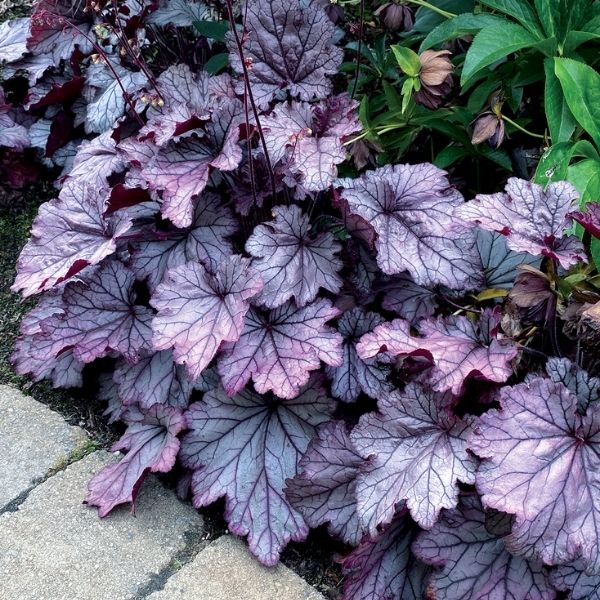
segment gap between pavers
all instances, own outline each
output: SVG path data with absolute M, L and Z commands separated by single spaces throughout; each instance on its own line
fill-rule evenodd
M 45 479 L 49 473 L 66 466 L 74 454 L 86 447 L 90 440 L 82 429 L 68 425 L 59 414 L 16 389 L 6 385 L 0 385 L 0 511 L 5 507 L 23 497 L 37 484 Z
M 222 536 L 203 549 L 196 557 L 168 580 L 163 590 L 151 594 L 147 600 L 325 600 L 323 596 L 300 577 L 281 564 L 273 568 L 262 567 L 248 550 L 242 541 L 231 536 Z
M 132 516 L 127 507 L 115 509 L 108 518 L 100 520 L 95 509 L 83 506 L 82 501 L 90 478 L 116 457 L 103 451 L 98 451 L 69 466 L 34 489 L 18 510 L 0 515 L 0 599 L 5 600 L 128 600 L 138 597 L 153 579 L 159 577 L 185 549 L 187 545 L 201 539 L 203 531 L 203 519 L 192 507 L 181 502 L 152 475 L 146 479 L 136 503 L 136 517 Z

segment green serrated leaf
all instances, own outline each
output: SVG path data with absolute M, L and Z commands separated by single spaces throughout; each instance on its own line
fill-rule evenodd
M 540 39 L 543 37 L 543 31 L 537 15 L 527 0 L 481 0 L 481 3 L 504 14 L 512 17 L 516 20 L 530 32 Z
M 229 53 L 220 53 L 213 56 L 208 60 L 204 66 L 205 71 L 211 74 L 216 74 L 227 67 L 229 63 Z
M 595 266 L 598 271 L 600 271 L 600 239 L 592 238 L 590 245 L 590 252 Z
M 405 74 L 410 77 L 417 77 L 420 71 L 421 66 L 418 54 L 409 48 L 397 45 L 392 45 L 391 48 L 397 63 Z
M 554 60 L 547 57 L 544 61 L 545 77 L 544 104 L 547 122 L 553 144 L 569 141 L 576 127 L 576 122 L 569 108 L 560 83 L 554 72 Z
M 230 29 L 230 25 L 229 21 L 198 20 L 193 22 L 194 27 L 202 36 L 222 42 L 225 40 L 225 35 Z
M 468 154 L 464 147 L 451 145 L 453 146 L 448 146 L 439 152 L 432 162 L 433 164 L 442 169 L 445 169 L 450 166 L 455 162 Z

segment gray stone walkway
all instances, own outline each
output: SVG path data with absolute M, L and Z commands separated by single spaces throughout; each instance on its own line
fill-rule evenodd
M 83 430 L 66 425 L 61 417 L 36 401 L 7 386 L 0 386 L 0 599 L 5 600 L 250 600 L 324 600 L 323 596 L 285 566 L 269 569 L 260 566 L 249 554 L 244 543 L 230 536 L 223 536 L 208 544 L 201 542 L 206 537 L 202 518 L 190 505 L 179 500 L 153 476 L 146 480 L 136 503 L 136 517 L 132 516 L 127 507 L 117 509 L 102 521 L 95 510 L 82 504 L 90 477 L 115 457 L 105 451 L 97 450 Z

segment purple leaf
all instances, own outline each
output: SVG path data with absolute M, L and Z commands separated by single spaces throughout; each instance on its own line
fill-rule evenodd
M 108 185 L 107 178 L 114 173 L 119 173 L 125 168 L 125 162 L 123 156 L 116 146 L 116 142 L 111 136 L 111 132 L 106 132 L 89 141 L 82 142 L 74 158 L 73 165 L 69 173 L 69 178 L 93 185 L 100 189 L 104 188 Z
M 383 317 L 374 312 L 366 312 L 362 308 L 356 307 L 343 314 L 339 320 L 337 329 L 344 338 L 343 349 L 343 364 L 338 367 L 327 366 L 325 370 L 331 381 L 331 392 L 334 397 L 346 402 L 355 402 L 362 391 L 373 398 L 378 398 L 386 386 L 386 380 L 390 370 L 388 366 L 379 364 L 374 358 L 363 360 L 357 355 L 356 344 L 361 336 L 365 334 L 384 321 Z
M 392 277 L 385 281 L 379 286 L 384 292 L 382 303 L 384 309 L 395 313 L 412 324 L 416 324 L 419 320 L 433 316 L 437 307 L 436 295 L 429 289 L 419 285 L 414 282 L 409 274 L 406 272 Z
M 421 337 L 410 336 L 410 324 L 406 321 L 399 319 L 377 326 L 374 331 L 363 336 L 357 346 L 358 355 L 365 360 L 371 358 L 380 352 L 385 351 L 395 356 L 402 355 L 424 356 L 433 360 L 434 365 L 430 373 L 430 386 L 439 391 L 451 390 L 456 396 L 461 394 L 466 380 L 471 377 L 502 383 L 512 374 L 511 363 L 518 353 L 518 349 L 512 342 L 502 339 L 498 332 L 502 312 L 498 310 L 485 309 L 478 324 L 463 316 L 452 316 L 423 320 L 417 324 Z
M 174 465 L 180 446 L 177 434 L 186 427 L 185 419 L 181 412 L 175 408 L 154 405 L 141 414 L 141 419 L 131 424 L 119 441 L 112 446 L 111 451 L 126 450 L 127 454 L 118 463 L 106 465 L 88 484 L 89 491 L 84 503 L 98 507 L 98 515 L 103 518 L 117 505 L 125 503 L 134 503 L 144 478 L 148 472 L 169 472 Z
M 121 360 L 115 370 L 113 378 L 118 385 L 118 394 L 124 405 L 138 405 L 144 409 L 148 409 L 155 404 L 183 409 L 187 408 L 194 383 L 188 376 L 184 367 L 174 363 L 171 351 L 161 351 L 142 358 L 133 366 Z
M 262 117 L 261 122 L 268 152 L 272 162 L 283 161 L 290 173 L 300 175 L 303 188 L 309 191 L 323 191 L 332 184 L 337 174 L 336 165 L 344 161 L 346 157 L 346 150 L 343 143 L 349 136 L 361 129 L 357 112 L 358 102 L 351 100 L 347 94 L 328 98 L 315 105 L 304 102 L 295 102 L 277 105 L 268 116 Z
M 198 261 L 211 270 L 215 270 L 221 261 L 228 259 L 233 253 L 232 244 L 226 239 L 237 231 L 238 225 L 230 210 L 222 205 L 218 196 L 211 193 L 205 193 L 199 198 L 194 211 L 194 218 L 190 227 L 184 231 L 168 231 L 168 239 L 143 242 L 136 244 L 132 256 L 132 266 L 139 278 L 147 278 L 150 288 L 154 289 L 164 278 L 167 271 L 191 261 Z
M 27 46 L 27 39 L 29 35 L 30 24 L 30 20 L 27 16 L 26 18 L 19 18 L 11 20 L 7 20 L 0 24 L 0 63 L 7 62 L 13 62 L 19 59 L 28 51 Z
M 424 597 L 426 569 L 411 556 L 410 547 L 417 530 L 405 511 L 395 517 L 391 525 L 374 539 L 364 538 L 360 545 L 341 561 L 344 577 L 343 600 L 420 600 Z
M 332 366 L 340 366 L 342 362 L 342 338 L 333 328 L 326 326 L 326 322 L 338 316 L 339 312 L 327 299 L 318 299 L 313 303 L 299 309 L 291 302 L 264 314 L 253 308 L 248 312 L 242 334 L 237 343 L 225 345 L 217 366 L 225 389 L 230 395 L 239 392 L 252 377 L 257 393 L 263 394 L 271 391 L 280 397 L 290 399 L 297 396 L 301 387 L 307 383 L 310 372 L 319 368 L 321 360 Z
M 441 284 L 453 289 L 467 289 L 480 286 L 481 279 L 476 266 L 478 262 L 474 234 L 465 228 L 459 233 L 449 234 L 456 227 L 455 210 L 464 203 L 462 197 L 449 183 L 444 172 L 432 165 L 426 163 L 417 165 L 390 165 L 367 172 L 358 179 L 338 179 L 338 185 L 342 187 L 341 196 L 347 203 L 351 212 L 361 217 L 371 225 L 378 236 L 376 241 L 377 261 L 383 273 L 391 275 L 408 271 L 416 283 L 427 287 Z
M 502 540 L 486 529 L 486 516 L 477 495 L 462 496 L 458 508 L 443 512 L 440 520 L 431 530 L 420 533 L 412 546 L 414 554 L 425 563 L 441 569 L 432 571 L 428 586 L 429 594 L 437 600 L 484 600 L 501 599 L 522 600 L 553 600 L 556 595 L 550 586 L 547 574 L 542 566 L 511 555 L 507 551 Z
M 132 221 L 118 212 L 107 218 L 103 217 L 108 197 L 108 190 L 75 180 L 66 182 L 57 199 L 44 203 L 40 208 L 31 230 L 31 238 L 21 253 L 17 266 L 17 275 L 11 290 L 22 291 L 25 297 L 53 287 L 64 280 L 74 275 L 90 264 L 96 264 L 116 250 L 116 241 L 132 227 Z
M 276 206 L 272 211 L 275 220 L 257 225 L 246 243 L 246 251 L 255 257 L 251 265 L 261 273 L 265 286 L 255 301 L 270 308 L 278 307 L 294 296 L 297 306 L 303 306 L 315 299 L 321 287 L 333 293 L 338 292 L 343 282 L 338 273 L 342 267 L 342 262 L 337 255 L 341 249 L 341 245 L 335 241 L 333 235 L 328 232 L 315 236 L 311 235 L 311 225 L 308 216 L 304 215 L 298 206 Z
M 249 307 L 248 300 L 262 289 L 262 281 L 259 274 L 249 267 L 249 260 L 237 255 L 221 263 L 214 274 L 207 271 L 200 263 L 190 262 L 169 271 L 165 279 L 157 288 L 151 299 L 151 304 L 158 312 L 153 323 L 155 349 L 162 350 L 172 348 L 175 361 L 179 364 L 185 363 L 191 377 L 196 380 L 215 355 L 223 341 L 233 342 L 239 339 L 244 327 L 244 318 Z
M 331 83 L 328 77 L 336 74 L 343 58 L 343 51 L 332 44 L 335 27 L 323 10 L 314 6 L 303 7 L 299 0 L 272 0 L 266 5 L 260 0 L 248 0 L 245 13 L 245 26 L 247 31 L 243 44 L 244 59 L 247 65 L 250 84 L 256 101 L 261 107 L 265 107 L 280 90 L 287 89 L 293 97 L 298 97 L 302 100 L 327 97 L 331 91 Z M 230 63 L 239 74 L 243 71 L 238 49 L 232 34 L 228 34 L 227 42 L 230 52 Z
M 597 531 L 600 526 L 600 486 L 598 478 L 600 471 L 600 405 L 596 402 L 589 407 L 586 415 L 579 415 L 577 397 L 563 385 L 546 379 L 534 378 L 525 383 L 500 389 L 500 410 L 492 410 L 482 416 L 468 446 L 484 460 L 478 470 L 476 484 L 485 505 L 516 516 L 512 532 L 505 540 L 507 547 L 512 553 L 541 559 L 547 564 L 561 564 L 581 558 L 588 569 L 600 569 L 600 559 Z
M 193 22 L 206 19 L 209 15 L 207 6 L 200 2 L 189 2 L 185 0 L 162 0 L 159 4 L 159 8 L 149 16 L 146 22 L 160 26 L 173 25 L 177 27 L 182 27 L 191 26 Z
M 518 267 L 522 265 L 528 265 L 538 268 L 542 260 L 522 251 L 518 253 L 508 249 L 505 236 L 496 232 L 490 232 L 483 229 L 477 229 L 477 247 L 481 262 L 481 267 L 484 273 L 485 281 L 484 288 L 499 288 L 510 289 L 519 272 Z
M 107 261 L 100 267 L 89 272 L 81 280 L 67 283 L 62 296 L 62 311 L 41 322 L 42 334 L 52 343 L 33 350 L 39 358 L 55 356 L 72 347 L 75 358 L 82 362 L 87 363 L 113 352 L 118 352 L 127 360 L 133 363 L 137 361 L 142 352 L 149 350 L 151 335 L 150 327 L 152 312 L 146 307 L 135 304 L 135 295 L 133 289 L 135 277 L 132 271 L 118 261 Z
M 357 484 L 357 506 L 360 521 L 372 536 L 376 536 L 378 526 L 390 523 L 398 505 L 405 501 L 413 519 L 424 528 L 432 528 L 442 508 L 455 508 L 458 498 L 458 482 L 474 484 L 477 460 L 467 452 L 467 437 L 470 431 L 470 422 L 456 417 L 452 411 L 452 395 L 433 392 L 415 383 L 409 383 L 402 392 L 390 391 L 378 399 L 379 412 L 363 415 L 351 434 L 352 442 L 361 456 L 368 460 L 361 469 Z
M 195 470 L 192 483 L 193 499 L 195 507 L 205 506 L 224 496 L 226 500 L 225 516 L 230 530 L 237 535 L 248 536 L 249 548 L 263 564 L 270 566 L 277 563 L 281 551 L 290 540 L 301 541 L 307 537 L 308 527 L 301 516 L 287 501 L 283 491 L 285 480 L 296 475 L 299 462 L 318 425 L 328 420 L 334 406 L 321 387 L 309 384 L 296 399 L 285 402 L 245 391 L 231 398 L 220 388 L 205 394 L 202 402 L 193 404 L 186 415 L 190 433 L 185 436 L 182 442 L 181 456 L 184 466 Z
M 0 104 L 0 147 L 10 148 L 16 150 L 22 150 L 25 148 L 30 146 L 31 142 L 27 129 L 23 126 L 16 123 L 10 115 L 2 112 L 2 107 Z
M 515 178 L 510 178 L 505 188 L 505 193 L 478 196 L 458 209 L 457 216 L 490 231 L 497 231 L 505 236 L 509 248 L 517 252 L 525 252 L 538 256 L 547 256 L 557 260 L 566 269 L 580 261 L 587 261 L 583 246 L 576 238 L 563 236 L 571 221 L 568 214 L 575 206 L 579 195 L 571 183 L 563 182 L 550 183 L 546 188 L 531 182 Z
M 580 562 L 575 564 L 560 566 L 551 572 L 550 579 L 553 586 L 558 590 L 571 592 L 568 596 L 570 600 L 600 600 L 600 576 L 596 575 L 587 575 L 583 566 Z
M 556 383 L 562 383 L 572 393 L 577 397 L 579 413 L 584 414 L 590 405 L 600 400 L 600 379 L 595 377 L 590 377 L 587 372 L 576 365 L 566 358 L 553 358 L 548 359 L 546 366 L 546 370 L 550 379 Z
M 576 221 L 591 235 L 596 238 L 600 238 L 600 202 L 588 202 L 585 207 L 585 211 L 576 211 L 569 214 L 572 219 Z
M 292 479 L 286 481 L 286 496 L 291 505 L 302 514 L 309 526 L 315 528 L 327 522 L 329 534 L 342 539 L 345 543 L 356 545 L 360 540 L 362 532 L 356 511 L 356 478 L 363 460 L 352 447 L 346 424 L 340 420 L 325 424 L 320 428 L 317 436 L 311 441 L 305 454 L 299 464 L 299 473 Z

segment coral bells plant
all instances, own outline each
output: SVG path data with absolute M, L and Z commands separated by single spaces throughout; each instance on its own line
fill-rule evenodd
M 574 598 L 595 597 L 600 586 L 600 381 L 582 368 L 595 366 L 587 346 L 568 336 L 586 305 L 571 292 L 588 260 L 587 239 L 574 236 L 574 220 L 598 236 L 598 210 L 580 211 L 577 190 L 566 181 L 542 185 L 512 177 L 501 192 L 465 199 L 444 171 L 430 163 L 381 165 L 357 171 L 348 158 L 351 146 L 362 134 L 358 103 L 340 80 L 342 34 L 321 1 L 260 0 L 212 6 L 174 1 L 75 5 L 63 0 L 37 0 L 32 17 L 6 22 L 0 27 L 0 51 L 7 81 L 19 81 L 0 102 L 3 153 L 40 152 L 47 166 L 60 169 L 57 198 L 42 204 L 19 262 L 13 290 L 40 300 L 23 321 L 13 360 L 17 372 L 64 387 L 81 386 L 84 368 L 104 358 L 101 397 L 108 400 L 107 417 L 127 426 L 114 448 L 124 455 L 92 478 L 86 500 L 104 517 L 120 504 L 133 503 L 147 473 L 178 471 L 197 508 L 225 498 L 225 517 L 232 533 L 246 537 L 251 551 L 264 565 L 275 565 L 288 542 L 305 540 L 311 528 L 322 526 L 349 547 L 343 562 L 345 599 L 479 598 L 552 599 L 562 590 L 574 590 Z M 422 93 L 437 96 L 453 82 L 447 50 L 424 56 Z M 191 36 L 192 22 L 211 29 L 213 38 Z M 168 50 L 171 40 L 192 49 L 186 58 Z M 228 65 L 212 60 L 225 52 Z

